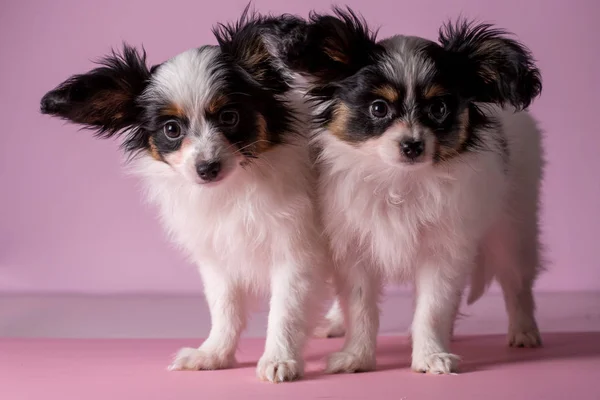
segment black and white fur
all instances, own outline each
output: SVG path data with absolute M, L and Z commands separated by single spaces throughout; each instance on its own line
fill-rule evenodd
M 379 321 L 378 303 L 383 285 L 390 282 L 412 282 L 417 296 L 412 329 L 412 369 L 423 372 L 448 373 L 456 371 L 459 358 L 450 352 L 451 335 L 463 291 L 471 279 L 469 302 L 476 300 L 495 276 L 502 288 L 509 318 L 509 345 L 530 348 L 542 344 L 534 315 L 533 283 L 541 267 L 538 237 L 538 202 L 542 165 L 539 131 L 528 113 L 522 112 L 541 91 L 541 77 L 527 48 L 493 26 L 462 21 L 442 26 L 438 43 L 422 38 L 398 35 L 378 41 L 361 17 L 349 10 L 336 10 L 335 15 L 312 14 L 306 29 L 292 43 L 280 49 L 280 58 L 299 75 L 298 82 L 308 82 L 308 96 L 314 107 L 316 128 L 313 143 L 318 152 L 319 194 L 325 228 L 334 258 L 338 299 L 327 316 L 329 322 L 322 334 L 334 336 L 346 333 L 345 347 L 328 360 L 329 372 L 349 372 L 371 370 L 376 367 L 375 350 Z
M 187 51 L 151 68 L 147 67 L 144 53 L 126 45 L 121 54 L 110 54 L 97 69 L 70 78 L 42 98 L 41 109 L 43 113 L 60 117 L 92 129 L 101 137 L 124 136 L 123 145 L 133 169 L 145 182 L 149 199 L 157 205 L 163 223 L 169 235 L 197 265 L 203 280 L 212 321 L 210 334 L 200 347 L 181 349 L 170 369 L 212 370 L 233 367 L 239 337 L 246 323 L 248 306 L 258 294 L 271 292 L 266 346 L 257 368 L 257 377 L 273 382 L 293 380 L 303 375 L 303 350 L 327 275 L 328 263 L 314 203 L 315 182 L 309 158 L 308 141 L 302 130 L 305 122 L 285 78 L 279 71 L 264 42 L 262 32 L 264 25 L 275 29 L 286 21 L 250 15 L 247 8 L 240 21 L 232 25 L 219 25 L 215 30 L 219 46 L 205 46 Z

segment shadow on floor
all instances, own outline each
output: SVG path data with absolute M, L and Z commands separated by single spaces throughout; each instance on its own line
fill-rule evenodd
M 600 357 L 600 332 L 575 332 L 571 333 L 549 333 L 543 334 L 544 347 L 535 349 L 513 348 L 508 347 L 505 335 L 485 335 L 463 336 L 457 337 L 451 346 L 451 351 L 461 357 L 460 371 L 462 374 L 491 369 L 507 364 Z M 406 337 L 380 337 L 378 343 L 377 358 L 379 371 L 410 368 L 410 340 Z M 323 363 L 328 354 L 340 350 L 343 344 L 343 339 L 320 339 L 312 342 L 307 357 L 308 362 L 318 362 Z M 322 373 L 315 371 L 310 371 L 311 378 L 316 378 Z

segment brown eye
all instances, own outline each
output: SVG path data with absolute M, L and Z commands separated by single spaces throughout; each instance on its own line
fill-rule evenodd
M 168 138 L 173 140 L 177 139 L 181 137 L 181 128 L 179 124 L 174 121 L 170 121 L 165 124 L 163 129 L 165 134 Z
M 448 113 L 448 109 L 444 101 L 440 100 L 435 100 L 429 107 L 429 114 L 431 118 L 439 122 L 442 122 L 446 117 Z
M 389 113 L 389 108 L 386 102 L 382 100 L 376 100 L 371 104 L 370 108 L 370 112 L 373 117 L 381 119 L 381 118 L 385 118 Z
M 229 127 L 233 127 L 236 126 L 239 120 L 239 115 L 237 111 L 233 110 L 223 110 L 219 115 L 219 121 L 221 125 Z

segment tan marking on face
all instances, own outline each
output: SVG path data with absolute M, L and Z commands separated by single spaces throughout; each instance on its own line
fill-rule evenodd
M 176 104 L 170 104 L 164 108 L 160 111 L 160 115 L 170 117 L 184 118 L 185 117 L 185 113 L 183 109 L 183 108 Z
M 458 155 L 459 155 L 459 153 L 457 149 L 452 147 L 445 146 L 441 146 L 438 141 L 436 143 L 437 151 L 440 159 L 445 161 L 450 159 Z
M 469 111 L 470 110 L 466 109 L 460 114 L 459 119 L 460 126 L 459 129 L 459 136 L 454 146 L 441 146 L 436 140 L 436 151 L 439 156 L 441 160 L 447 160 L 456 156 L 460 154 L 461 149 L 463 148 L 464 144 L 468 138 L 468 132 L 467 132 L 469 120 Z
M 429 99 L 446 94 L 448 92 L 441 86 L 437 85 L 433 85 L 429 87 L 428 87 L 424 94 L 425 99 Z
M 347 125 L 349 120 L 350 115 L 350 111 L 348 107 L 345 103 L 341 102 L 336 105 L 333 111 L 333 116 L 331 121 L 328 125 L 327 128 L 333 135 L 342 140 L 346 140 L 347 129 Z
M 149 139 L 150 155 L 155 159 L 160 161 L 163 159 L 162 158 L 155 143 L 154 138 L 151 136 Z
M 211 114 L 215 114 L 222 108 L 226 105 L 229 100 L 228 97 L 222 94 L 219 94 L 212 99 L 207 108 L 208 113 Z
M 173 166 L 180 165 L 184 160 L 184 156 L 188 147 L 192 145 L 192 140 L 187 137 L 182 140 L 180 148 L 176 151 L 172 152 L 165 156 L 167 163 Z
M 468 138 L 468 132 L 467 132 L 469 121 L 469 110 L 468 108 L 463 111 L 459 117 L 460 123 L 460 127 L 459 140 L 460 146 L 461 148 Z
M 268 136 L 267 124 L 265 119 L 262 114 L 258 114 L 257 119 L 257 127 L 256 125 L 257 133 L 257 139 L 256 143 L 254 147 L 256 153 L 262 153 L 272 148 L 273 144 L 269 139 Z
M 390 103 L 395 103 L 399 98 L 399 94 L 397 90 L 393 87 L 390 85 L 385 85 L 375 89 L 373 93 L 381 97 L 386 100 Z

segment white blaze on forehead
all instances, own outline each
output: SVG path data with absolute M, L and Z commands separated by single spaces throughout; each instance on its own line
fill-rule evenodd
M 223 88 L 225 76 L 223 66 L 219 61 L 220 49 L 215 46 L 206 46 L 199 49 L 192 49 L 178 55 L 161 65 L 156 71 L 149 86 L 144 94 L 145 100 L 170 107 L 183 113 L 187 121 L 185 128 L 185 137 L 179 149 L 169 154 L 166 159 L 171 166 L 192 180 L 198 178 L 194 167 L 198 161 L 223 160 L 228 156 L 227 151 L 230 146 L 225 139 L 211 124 L 207 122 L 205 113 L 209 105 Z
M 400 85 L 405 89 L 405 101 L 409 104 L 415 101 L 417 85 L 425 83 L 429 81 L 435 71 L 435 66 L 433 62 L 425 56 L 421 51 L 426 44 L 433 43 L 428 40 L 419 37 L 398 35 L 384 40 L 380 43 L 386 48 L 388 57 L 383 61 L 383 72 L 390 81 Z
M 152 98 L 157 98 L 175 104 L 183 110 L 190 121 L 197 119 L 219 90 L 219 84 L 224 75 L 221 67 L 217 61 L 221 50 L 215 46 L 206 46 L 199 49 L 192 49 L 178 55 L 166 62 L 157 70 L 145 95 Z

